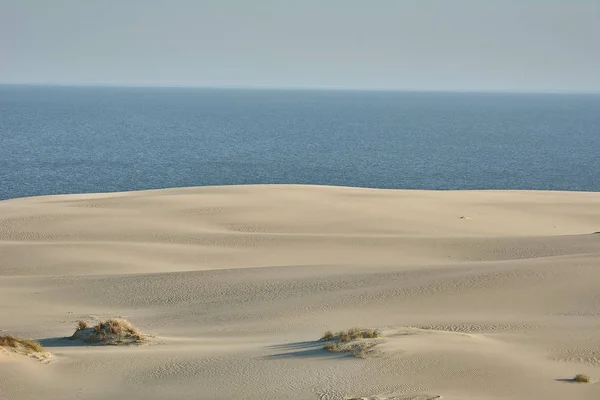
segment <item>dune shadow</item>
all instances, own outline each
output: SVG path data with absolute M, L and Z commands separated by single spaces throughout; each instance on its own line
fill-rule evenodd
M 297 342 L 275 345 L 267 346 L 267 348 L 277 350 L 304 349 L 318 347 L 322 347 L 323 342 L 315 341 L 303 341 L 301 342 Z
M 70 347 L 93 346 L 99 346 L 95 343 L 87 343 L 83 341 L 79 340 L 72 339 L 69 337 L 55 337 L 53 338 L 45 338 L 36 340 L 45 348 L 62 347 Z
M 307 341 L 303 342 L 297 342 L 279 345 L 267 346 L 267 348 L 278 351 L 276 354 L 265 356 L 266 359 L 304 358 L 339 358 L 348 357 L 348 353 L 338 353 L 334 354 L 323 349 L 324 343 L 317 341 Z
M 555 379 L 555 381 L 559 382 L 572 383 L 579 383 L 572 378 L 557 378 L 559 379 Z

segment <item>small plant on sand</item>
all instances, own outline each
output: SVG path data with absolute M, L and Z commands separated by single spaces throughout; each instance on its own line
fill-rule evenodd
M 20 351 L 27 354 L 36 353 L 41 353 L 45 351 L 43 347 L 36 341 L 18 338 L 11 336 L 0 336 L 0 347 L 7 347 L 12 349 L 16 351 Z
M 78 331 L 83 330 L 88 328 L 88 323 L 86 321 L 80 320 L 77 323 L 76 330 Z
M 354 357 L 363 359 L 367 357 L 367 355 L 371 348 L 375 346 L 375 344 L 366 342 L 356 342 L 339 344 L 337 343 L 330 342 L 325 345 L 323 349 L 330 352 L 340 352 L 349 353 L 353 355 Z
M 332 342 L 328 342 L 324 347 L 324 350 L 331 352 L 336 352 L 340 351 L 339 348 L 338 344 Z
M 352 347 L 351 352 L 353 356 L 358 358 L 365 359 L 367 356 L 368 351 L 374 346 L 373 344 L 365 343 L 366 342 L 362 342 L 357 344 L 357 345 Z
M 362 339 L 366 339 L 379 338 L 382 336 L 381 332 L 375 329 L 369 329 L 353 328 L 346 331 L 340 331 L 334 334 L 330 331 L 328 331 L 318 340 L 323 341 L 337 340 L 342 343 L 346 343 L 355 340 Z
M 382 336 L 380 331 L 372 329 L 367 329 L 353 328 L 347 331 L 341 331 L 334 334 L 330 331 L 326 332 L 321 338 L 320 341 L 327 341 L 328 343 L 324 346 L 324 350 L 331 352 L 348 352 L 358 358 L 366 358 L 367 354 L 371 348 L 376 345 L 371 342 L 363 340 L 379 338 Z
M 357 338 L 361 338 L 361 337 L 366 339 L 371 338 L 378 338 L 382 336 L 381 332 L 377 330 L 373 329 L 363 329 L 358 331 L 356 335 Z
M 143 334 L 131 325 L 128 321 L 121 319 L 110 319 L 108 320 L 99 322 L 96 326 L 90 327 L 83 321 L 79 321 L 76 330 L 71 339 L 79 339 L 89 343 L 95 343 L 108 345 L 137 344 L 144 342 L 146 339 Z
M 577 374 L 573 379 L 574 382 L 583 383 L 590 383 L 593 381 L 592 378 L 586 375 L 582 374 Z
M 337 338 L 338 342 L 342 343 L 346 343 L 351 341 L 351 337 L 349 333 L 347 332 L 342 332 L 344 331 L 337 333 Z

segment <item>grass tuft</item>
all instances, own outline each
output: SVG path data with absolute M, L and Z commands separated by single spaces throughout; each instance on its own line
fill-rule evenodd
M 17 350 L 24 350 L 27 354 L 34 353 L 41 353 L 45 351 L 39 342 L 31 340 L 18 338 L 11 336 L 0 336 L 0 347 L 8 347 Z
M 113 345 L 141 343 L 146 340 L 143 334 L 131 325 L 128 321 L 121 319 L 110 319 L 99 323 L 91 328 L 85 321 L 79 321 L 77 328 L 71 339 L 81 339 L 88 343 L 101 343 L 107 345 Z
M 347 343 L 355 340 L 379 338 L 383 336 L 380 331 L 373 329 L 369 329 L 353 328 L 346 331 L 341 331 L 334 334 L 332 331 L 327 331 L 318 341 L 325 341 L 336 340 L 342 343 Z
M 352 340 L 351 335 L 347 332 L 340 332 L 337 336 L 338 341 L 341 343 L 346 343 L 351 341 Z
M 592 382 L 592 378 L 589 376 L 582 374 L 577 374 L 573 379 L 574 382 L 583 383 L 590 383 Z
M 318 340 L 323 341 L 327 341 L 332 340 L 336 338 L 336 334 L 335 336 L 332 331 L 328 331 Z
M 331 352 L 336 352 L 340 351 L 339 349 L 339 345 L 336 343 L 329 342 L 324 346 L 324 350 Z
M 321 337 L 320 341 L 326 341 L 328 342 L 323 349 L 330 352 L 348 352 L 358 358 L 365 358 L 370 350 L 375 345 L 371 342 L 365 341 L 362 339 L 371 339 L 380 338 L 382 335 L 380 331 L 373 329 L 352 328 L 347 331 L 341 331 L 334 334 L 330 331 L 328 331 Z
M 86 321 L 81 320 L 77 322 L 76 330 L 79 331 L 79 330 L 83 330 L 88 328 L 88 325 Z

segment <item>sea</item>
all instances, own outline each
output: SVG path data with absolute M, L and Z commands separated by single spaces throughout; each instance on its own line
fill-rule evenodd
M 0 85 L 0 199 L 56 194 L 107 192 L 192 186 L 253 184 L 303 184 L 382 188 L 448 190 L 498 189 L 588 191 L 600 191 L 600 94 L 543 94 L 256 89 L 235 89 Z

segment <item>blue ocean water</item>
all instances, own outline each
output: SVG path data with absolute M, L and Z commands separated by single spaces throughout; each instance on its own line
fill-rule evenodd
M 247 90 L 225 89 L 74 87 L 13 86 L 0 86 L 0 199 L 63 193 L 103 192 L 186 186 L 273 183 L 316 184 L 384 188 L 444 189 L 531 189 L 600 191 L 600 95 L 432 93 L 343 91 Z

